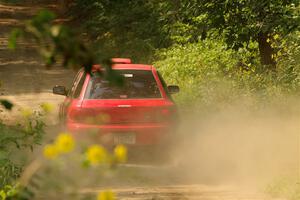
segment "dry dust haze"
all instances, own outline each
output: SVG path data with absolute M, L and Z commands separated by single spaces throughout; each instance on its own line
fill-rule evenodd
M 259 106 L 252 110 L 247 109 L 239 103 L 233 103 L 230 107 L 204 116 L 199 115 L 184 116 L 185 122 L 181 129 L 181 135 L 183 139 L 183 145 L 176 147 L 176 152 L 173 154 L 176 158 L 182 170 L 181 175 L 184 180 L 193 181 L 200 183 L 215 183 L 220 184 L 227 183 L 263 187 L 274 179 L 283 176 L 297 176 L 300 181 L 300 100 L 293 98 L 285 99 Z

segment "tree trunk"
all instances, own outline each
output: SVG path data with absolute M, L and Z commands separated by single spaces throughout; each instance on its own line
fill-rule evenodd
M 272 57 L 273 51 L 274 53 L 272 46 L 271 48 L 271 44 L 267 41 L 268 37 L 266 33 L 259 33 L 258 38 L 259 50 L 261 62 L 261 64 L 266 65 L 268 70 L 272 70 L 275 71 L 276 69 L 276 63 L 274 59 Z

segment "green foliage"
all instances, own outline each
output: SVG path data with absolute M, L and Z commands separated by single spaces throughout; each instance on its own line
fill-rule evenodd
M 112 1 L 96 0 L 98 1 L 86 0 L 82 1 L 76 0 L 72 9 L 75 17 L 75 21 L 83 22 L 84 31 L 88 32 L 93 42 L 98 41 L 95 45 L 98 50 L 99 54 L 118 57 L 132 57 L 134 61 L 143 62 L 148 62 L 153 60 L 153 54 L 157 49 L 169 47 L 171 45 L 197 42 L 208 37 L 211 39 L 222 39 L 226 43 L 227 47 L 235 50 L 247 48 L 250 51 L 258 51 L 262 65 L 273 65 L 269 69 L 275 69 L 275 61 L 271 55 L 277 51 L 266 42 L 277 35 L 284 36 L 294 31 L 299 27 L 300 22 L 299 11 L 299 0 L 278 1 L 280 0 L 256 1 L 234 0 L 220 0 L 212 2 L 207 0 L 179 1 L 165 1 L 161 0 L 149 1 Z M 259 45 L 251 45 L 256 42 Z M 261 64 L 259 67 L 264 68 Z
M 63 60 L 63 66 L 69 66 L 73 68 L 78 68 L 84 66 L 86 71 L 90 71 L 92 66 L 94 63 L 94 56 L 89 50 L 84 43 L 77 39 L 76 35 L 68 28 L 62 25 L 53 25 L 53 21 L 55 17 L 54 13 L 44 10 L 38 13 L 34 18 L 26 22 L 24 30 L 19 29 L 13 30 L 10 36 L 9 41 L 9 47 L 13 50 L 16 46 L 17 38 L 22 36 L 24 39 L 33 38 L 39 46 L 39 52 L 43 57 L 45 61 L 47 66 L 49 67 L 53 64 L 59 60 Z
M 35 112 L 35 115 L 28 116 L 23 120 L 21 124 L 14 126 L 10 126 L 0 123 L 0 181 L 0 188 L 3 188 L 5 185 L 13 183 L 14 180 L 19 177 L 19 176 L 22 171 L 23 165 L 24 163 L 20 161 L 25 159 L 19 155 L 24 155 L 27 149 L 32 151 L 34 146 L 40 144 L 44 133 L 45 124 L 43 121 L 41 112 Z
M 8 45 L 11 49 L 15 49 L 17 42 L 18 37 L 28 40 L 29 38 L 33 39 L 38 46 L 39 52 L 44 59 L 46 67 L 50 68 L 54 64 L 57 62 L 62 61 L 62 65 L 65 67 L 69 67 L 76 69 L 83 67 L 87 73 L 90 73 L 93 65 L 101 63 L 108 73 L 103 73 L 99 72 L 99 74 L 103 76 L 114 84 L 121 84 L 120 76 L 116 73 L 113 73 L 111 69 L 111 63 L 110 59 L 104 58 L 100 61 L 100 56 L 97 56 L 95 52 L 92 48 L 87 46 L 86 42 L 80 40 L 77 36 L 69 27 L 62 25 L 58 25 L 53 22 L 56 17 L 54 13 L 47 10 L 42 10 L 34 17 L 30 20 L 25 23 L 24 30 L 18 29 L 13 30 L 10 35 Z
M 181 88 L 181 92 L 177 98 L 178 101 L 184 104 L 186 103 L 191 105 L 200 99 L 208 103 L 214 94 L 211 90 L 217 89 L 217 84 L 223 84 L 223 75 L 232 71 L 235 65 L 237 65 L 238 61 L 234 56 L 234 52 L 230 50 L 226 51 L 226 47 L 221 42 L 211 41 L 207 40 L 207 41 L 180 46 L 174 46 L 164 51 L 159 53 L 160 60 L 155 63 L 169 84 L 178 84 Z M 220 93 L 214 93 L 220 95 Z
M 12 198 L 17 195 L 18 191 L 18 187 L 17 185 L 11 186 L 12 185 L 7 185 L 1 190 L 0 191 L 0 196 L 1 200 L 11 199 Z
M 16 47 L 17 39 L 21 36 L 22 32 L 21 33 L 20 29 L 14 29 L 11 33 L 9 37 L 8 44 L 8 48 L 14 50 Z
M 13 104 L 9 101 L 5 99 L 0 99 L 0 106 L 4 107 L 6 110 L 11 110 L 13 108 Z M 0 80 L 0 89 L 2 85 L 1 81 Z M 1 112 L 1 108 L 0 110 Z
M 118 1 L 90 0 L 75 0 L 73 10 L 75 21 L 83 22 L 83 29 L 90 34 L 88 34 L 98 50 L 98 56 L 103 57 L 129 57 L 138 62 L 147 62 L 152 59 L 155 49 L 168 46 L 169 43 L 168 36 L 163 29 L 163 22 L 161 18 L 160 11 L 161 1 L 125 0 Z
M 10 101 L 4 99 L 0 99 L 0 105 L 2 105 L 5 109 L 10 110 L 12 109 L 13 105 Z
M 278 72 L 280 79 L 279 78 L 279 83 L 289 90 L 295 91 L 297 86 L 300 84 L 300 76 L 299 78 L 300 70 L 300 32 L 298 31 L 296 32 L 288 35 L 275 44 L 274 45 L 277 50 L 278 48 L 278 52 L 275 56 L 278 63 Z
M 248 47 L 250 42 L 258 42 L 261 60 L 261 64 L 266 65 L 272 65 L 273 70 L 275 66 L 275 62 L 271 54 L 275 52 L 268 42 L 268 40 L 277 34 L 284 36 L 294 31 L 299 27 L 300 21 L 300 17 L 299 0 L 294 0 L 282 1 L 278 0 L 256 1 L 234 0 L 220 0 L 212 2 L 208 0 L 196 0 L 192 1 L 182 1 L 181 6 L 179 10 L 183 13 L 181 21 L 188 25 L 193 24 L 193 26 L 198 27 L 204 36 L 208 35 L 210 36 L 221 35 L 228 47 L 237 50 L 240 48 Z M 197 31 L 194 32 L 198 35 Z
M 226 43 L 220 40 L 211 40 L 207 39 L 196 43 L 192 43 L 180 46 L 179 45 L 173 46 L 163 51 L 158 51 L 158 60 L 155 64 L 163 74 L 169 84 L 178 84 L 182 89 L 180 94 L 176 98 L 181 104 L 188 107 L 199 106 L 203 109 L 208 108 L 218 109 L 223 106 L 230 105 L 234 101 L 241 101 L 245 98 L 252 98 L 264 100 L 285 94 L 293 94 L 300 90 L 300 84 L 299 80 L 300 76 L 300 70 L 299 62 L 295 62 L 299 57 L 299 44 L 291 39 L 287 39 L 287 44 L 293 43 L 295 45 L 293 50 L 289 49 L 289 54 L 278 56 L 278 69 L 277 73 L 262 71 L 257 56 L 257 52 L 250 52 L 246 49 L 241 49 L 237 52 L 226 48 Z M 288 36 L 294 39 L 295 36 Z M 246 62 L 250 60 L 253 62 Z
M 206 15 L 205 21 L 208 28 L 216 28 L 224 37 L 227 44 L 231 47 L 236 49 L 244 46 L 244 43 L 248 43 L 252 40 L 256 40 L 260 33 L 269 34 L 281 34 L 285 35 L 296 29 L 299 25 L 300 20 L 298 7 L 300 2 L 297 0 L 279 1 L 281 0 L 254 1 L 236 0 L 220 0 L 213 2 L 205 0 L 193 1 L 198 4 L 198 8 L 194 7 L 194 11 L 199 15 Z M 192 8 L 193 3 L 187 8 Z

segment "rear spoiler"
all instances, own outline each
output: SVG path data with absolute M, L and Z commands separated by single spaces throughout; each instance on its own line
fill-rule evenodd
M 126 58 L 112 58 L 111 60 L 113 65 L 114 64 L 130 64 L 132 63 L 131 60 L 132 59 Z M 102 67 L 100 66 L 102 65 L 96 64 L 92 66 L 92 70 L 91 71 L 93 72 L 100 71 Z
M 131 64 L 131 62 L 132 64 L 131 59 L 127 58 L 112 58 L 111 60 L 113 64 Z

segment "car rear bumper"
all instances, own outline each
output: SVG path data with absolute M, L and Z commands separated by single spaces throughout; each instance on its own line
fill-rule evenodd
M 126 145 L 133 146 L 154 145 L 158 144 L 162 144 L 168 141 L 174 129 L 170 124 L 133 124 L 119 125 L 121 124 L 115 125 L 92 125 L 76 123 L 67 123 L 67 130 L 73 134 L 76 138 L 80 138 L 93 137 L 97 142 L 109 145 L 115 145 L 119 143 L 122 143 Z M 116 141 L 116 137 L 123 138 L 127 136 L 134 137 L 134 143 L 132 140 L 128 142 Z

